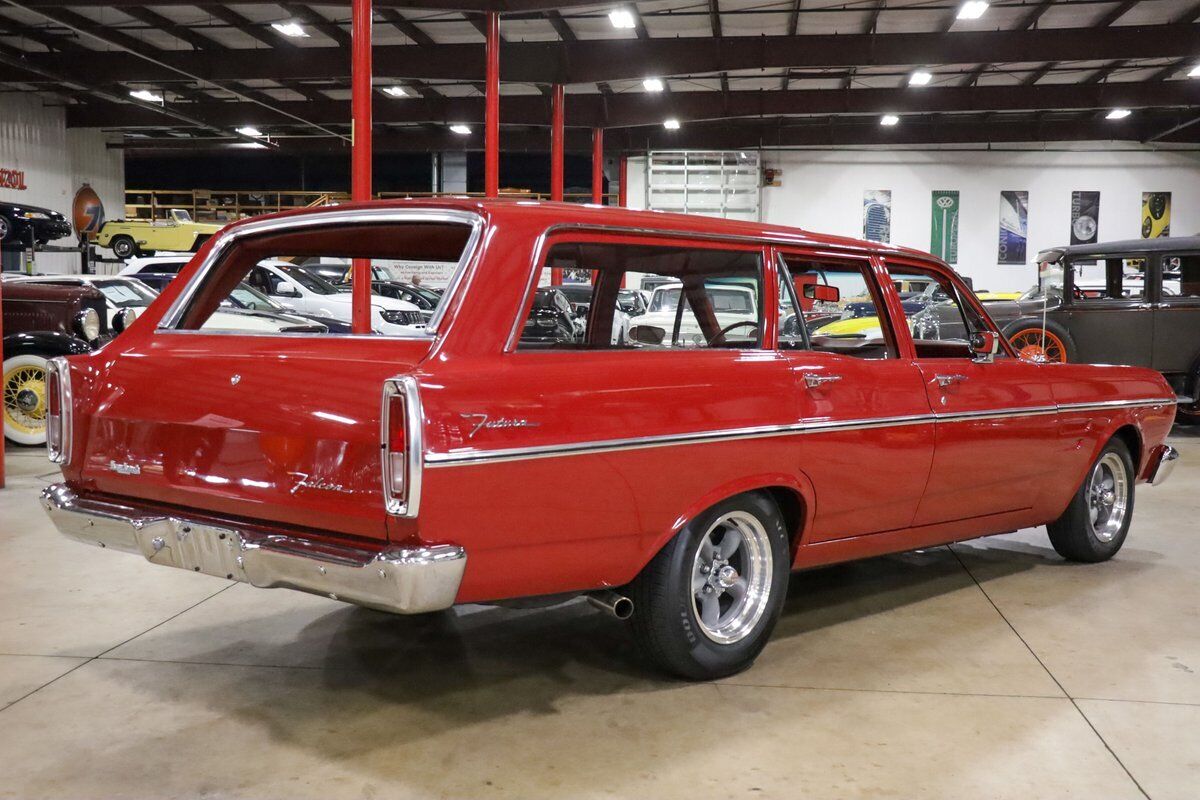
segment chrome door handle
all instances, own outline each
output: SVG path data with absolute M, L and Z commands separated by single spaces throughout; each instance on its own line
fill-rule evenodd
M 939 387 L 945 388 L 957 383 L 965 382 L 969 377 L 959 374 L 939 375 L 934 376 Z
M 841 380 L 843 376 L 837 375 L 821 375 L 817 373 L 804 373 L 803 378 L 806 386 L 810 389 L 814 389 L 824 384 L 836 382 Z

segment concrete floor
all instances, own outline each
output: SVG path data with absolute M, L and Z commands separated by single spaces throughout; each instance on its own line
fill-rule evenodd
M 1185 458 L 1168 485 L 1140 490 L 1132 534 L 1120 556 L 1106 565 L 1069 565 L 1052 553 L 1042 529 L 796 575 L 775 639 L 753 669 L 726 681 L 690 685 L 657 677 L 641 664 L 621 625 L 580 604 L 524 613 L 475 606 L 426 619 L 393 617 L 298 593 L 261 590 L 147 564 L 136 557 L 86 548 L 55 535 L 34 499 L 52 472 L 40 452 L 9 452 L 9 487 L 0 496 L 0 798 L 203 797 L 374 798 L 697 797 L 1196 798 L 1200 787 L 1200 435 L 1178 428 L 1173 439 Z

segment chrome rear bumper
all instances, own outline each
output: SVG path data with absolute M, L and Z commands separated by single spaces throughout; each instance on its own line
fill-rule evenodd
M 1166 481 L 1174 469 L 1179 459 L 1179 452 L 1174 448 L 1168 445 L 1162 445 L 1157 453 L 1157 457 L 1152 460 L 1148 476 L 1148 480 L 1151 485 L 1158 485 Z
M 466 553 L 462 547 L 447 545 L 374 551 L 322 543 L 284 535 L 266 535 L 137 509 L 124 504 L 80 496 L 63 483 L 47 487 L 41 494 L 42 504 L 59 531 L 70 539 L 141 555 L 153 563 L 245 582 L 260 588 L 291 588 L 385 611 L 408 614 L 440 610 L 453 605 L 465 569 Z

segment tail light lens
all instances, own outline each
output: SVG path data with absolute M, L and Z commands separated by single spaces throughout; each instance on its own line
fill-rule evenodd
M 48 361 L 46 379 L 47 426 L 47 453 L 50 461 L 59 464 L 69 463 L 72 434 L 72 405 L 69 368 L 64 358 L 56 358 Z
M 382 410 L 381 444 L 383 491 L 388 513 L 403 517 L 416 517 L 419 509 L 424 446 L 423 441 L 424 420 L 416 378 L 406 376 L 389 380 L 384 384 Z

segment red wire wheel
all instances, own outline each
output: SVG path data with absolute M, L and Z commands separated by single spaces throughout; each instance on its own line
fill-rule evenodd
M 1028 360 L 1038 362 L 1065 363 L 1067 359 L 1065 346 L 1062 340 L 1052 332 L 1038 327 L 1021 329 L 1013 333 L 1009 340 L 1019 357 Z

